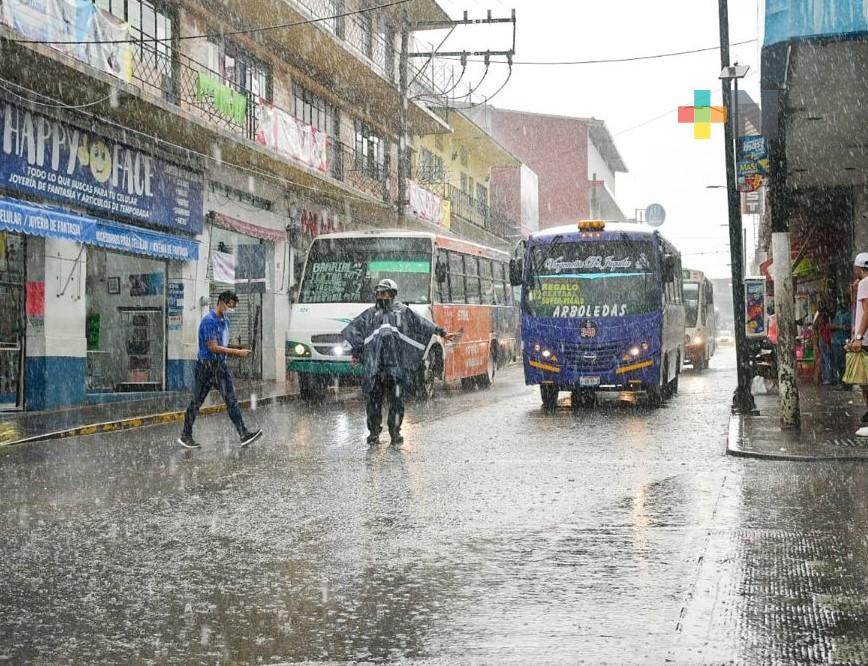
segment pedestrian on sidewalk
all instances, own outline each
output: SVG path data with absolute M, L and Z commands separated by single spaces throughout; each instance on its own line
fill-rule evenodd
M 817 384 L 827 385 L 831 383 L 831 371 L 832 361 L 831 356 L 832 334 L 830 309 L 826 301 L 822 300 L 819 305 L 813 321 L 812 334 L 815 345 L 815 380 Z
M 839 299 L 835 315 L 832 321 L 832 352 L 833 382 L 837 390 L 849 390 L 848 386 L 842 381 L 846 365 L 846 357 L 845 346 L 848 337 L 852 330 L 852 316 L 849 297 Z
M 362 313 L 342 331 L 342 335 L 350 346 L 353 366 L 362 360 L 364 367 L 363 391 L 367 397 L 367 425 L 369 433 L 367 443 L 371 446 L 378 444 L 381 431 L 384 399 L 389 399 L 388 427 L 392 445 L 398 446 L 404 441 L 401 430 L 404 413 L 403 394 L 412 389 L 418 371 L 432 338 L 436 334 L 449 341 L 457 337 L 417 314 L 407 306 L 397 301 L 398 286 L 392 279 L 382 279 L 375 288 L 376 304 Z
M 848 346 L 848 351 L 852 354 L 858 354 L 855 360 L 861 363 L 861 376 L 860 381 L 865 402 L 868 408 L 868 378 L 865 377 L 866 373 L 865 355 L 868 350 L 864 343 L 864 337 L 868 331 L 868 252 L 862 252 L 857 255 L 854 261 L 854 271 L 857 278 L 853 285 L 855 292 L 855 308 L 854 312 L 852 336 Z M 868 437 L 868 410 L 861 418 L 861 427 L 856 432 L 857 437 Z M 848 358 L 847 364 L 848 376 L 852 365 L 858 366 Z M 851 383 L 855 383 L 851 378 Z
M 233 377 L 226 361 L 227 356 L 246 358 L 252 352 L 248 349 L 228 347 L 230 321 L 228 316 L 237 305 L 238 297 L 233 291 L 225 291 L 219 294 L 217 306 L 204 316 L 200 323 L 198 331 L 198 353 L 195 371 L 195 385 L 191 402 L 186 411 L 182 433 L 177 442 L 186 449 L 201 448 L 193 438 L 193 425 L 200 409 L 212 388 L 217 388 L 226 404 L 229 416 L 238 432 L 242 447 L 246 447 L 262 435 L 262 430 L 250 431 L 246 428 L 236 396 Z

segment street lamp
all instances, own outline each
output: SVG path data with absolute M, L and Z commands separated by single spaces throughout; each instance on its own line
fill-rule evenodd
M 737 387 L 733 395 L 732 408 L 733 413 L 744 414 L 754 413 L 755 405 L 750 389 L 751 374 L 749 364 L 745 322 L 744 279 L 740 196 L 736 186 L 736 142 L 738 114 L 738 80 L 745 77 L 749 67 L 730 63 L 728 7 L 727 0 L 719 0 L 719 16 L 721 71 L 719 78 L 722 83 L 723 103 L 727 112 L 724 130 L 729 222 L 730 246 L 737 368 Z M 735 82 L 736 100 L 733 104 L 731 84 Z

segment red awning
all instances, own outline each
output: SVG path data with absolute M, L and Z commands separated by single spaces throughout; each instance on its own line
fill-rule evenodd
M 252 237 L 275 242 L 283 242 L 287 240 L 287 233 L 285 229 L 271 229 L 252 224 L 226 215 L 215 211 L 209 211 L 208 218 L 212 223 L 219 227 Z

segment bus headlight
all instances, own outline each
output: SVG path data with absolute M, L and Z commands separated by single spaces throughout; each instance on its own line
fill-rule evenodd
M 627 351 L 629 351 L 629 355 L 633 357 L 637 357 L 640 355 L 641 351 L 639 347 L 640 346 L 633 346 Z
M 547 350 L 543 350 L 541 354 L 542 357 L 547 359 L 551 357 L 551 353 L 550 351 L 546 349 Z
M 702 336 L 698 335 L 694 337 L 692 341 L 694 345 L 699 345 L 703 344 L 704 340 Z
M 307 357 L 311 356 L 311 351 L 309 347 L 301 343 L 295 342 L 287 342 L 287 351 L 288 355 L 295 357 Z

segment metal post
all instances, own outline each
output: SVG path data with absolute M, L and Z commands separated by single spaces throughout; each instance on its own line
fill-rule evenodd
M 598 219 L 597 184 L 597 174 L 593 172 L 592 179 L 591 208 L 590 215 L 591 219 Z
M 409 135 L 408 120 L 409 98 L 409 46 L 410 24 L 408 12 L 405 8 L 402 15 L 401 36 L 401 51 L 399 65 L 399 81 L 400 95 L 398 161 L 398 197 L 397 208 L 400 224 L 404 225 L 406 218 L 406 205 L 408 198 L 408 189 L 407 180 L 409 176 Z
M 733 104 L 730 79 L 722 78 L 723 103 L 727 111 L 727 119 L 724 125 L 726 170 L 728 195 L 729 228 L 735 332 L 736 341 L 737 387 L 733 396 L 732 409 L 734 413 L 749 414 L 754 411 L 755 405 L 750 389 L 751 376 L 748 358 L 748 351 L 745 324 L 745 310 L 743 272 L 742 226 L 739 193 L 736 186 L 734 126 L 737 122 L 737 101 Z M 728 8 L 727 0 L 719 0 L 719 19 L 721 64 L 722 68 L 729 67 L 729 41 Z
M 776 137 L 770 138 L 770 198 L 772 241 L 772 267 L 775 290 L 775 310 L 778 326 L 777 358 L 778 362 L 778 382 L 782 428 L 798 428 L 800 424 L 800 404 L 795 353 L 796 332 L 791 250 L 788 219 L 789 213 L 786 178 L 787 171 L 786 150 L 786 130 L 785 101 L 786 91 L 779 95 L 777 112 L 779 120 Z

